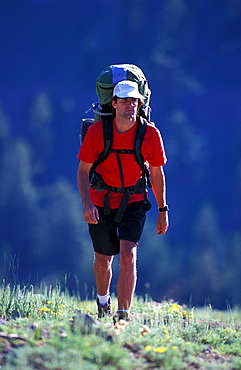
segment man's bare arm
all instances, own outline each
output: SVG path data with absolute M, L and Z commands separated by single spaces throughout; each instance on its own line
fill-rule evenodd
M 80 160 L 77 173 L 77 182 L 79 191 L 82 199 L 83 209 L 83 216 L 86 222 L 94 224 L 98 223 L 99 218 L 99 214 L 97 209 L 92 202 L 90 197 L 90 193 L 89 174 L 92 164 L 87 163 Z
M 152 183 L 152 188 L 158 207 L 158 208 L 162 208 L 166 206 L 166 188 L 165 177 L 164 172 L 162 167 L 152 167 L 151 165 L 150 170 L 150 176 Z M 157 225 L 156 230 L 159 235 L 160 235 L 164 234 L 167 230 L 169 225 L 168 214 L 167 210 L 164 212 L 160 212 L 158 217 L 157 220 Z

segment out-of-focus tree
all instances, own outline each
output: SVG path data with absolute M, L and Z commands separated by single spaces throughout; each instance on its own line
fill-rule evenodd
M 222 233 L 220 229 L 218 217 L 215 210 L 209 202 L 202 204 L 201 208 L 197 214 L 193 235 L 192 249 L 189 256 L 190 286 L 190 291 L 193 291 L 193 295 L 199 305 L 203 305 L 205 303 L 205 299 L 208 299 L 219 307 L 226 302 L 222 302 L 222 298 L 220 294 L 223 288 L 223 275 L 225 268 L 225 241 L 222 237 Z
M 92 277 L 89 273 L 89 267 L 92 262 L 92 249 L 90 241 L 88 237 L 87 228 L 82 216 L 80 205 L 80 199 L 77 193 L 65 178 L 40 189 L 39 190 L 40 200 L 39 221 L 35 228 L 34 239 L 34 256 L 35 264 L 38 264 L 45 281 L 51 282 L 55 279 L 61 280 L 67 273 L 69 277 L 70 290 L 76 289 L 75 275 L 83 291 L 84 284 L 89 285 Z
M 9 255 L 19 254 L 21 257 L 22 268 L 27 270 L 31 265 L 31 260 L 33 245 L 34 228 L 37 222 L 37 213 L 38 195 L 36 190 L 31 181 L 31 160 L 30 149 L 28 145 L 25 141 L 19 139 L 17 140 L 8 140 L 3 154 L 1 157 L 1 192 L 0 196 L 1 212 L 1 245 L 2 243 L 1 253 L 7 253 Z
M 29 133 L 33 157 L 32 156 L 34 174 L 39 182 L 41 178 L 44 183 L 51 181 L 51 167 L 53 160 L 53 156 L 54 150 L 56 146 L 56 142 L 53 131 L 53 109 L 51 101 L 47 93 L 40 91 L 34 97 L 30 105 L 29 110 Z
M 19 271 L 14 271 L 15 276 L 19 277 L 20 282 L 25 283 L 29 282 L 34 283 L 44 281 L 51 283 L 62 280 L 68 273 L 70 288 L 72 290 L 79 288 L 75 282 L 79 280 L 79 287 L 83 294 L 85 284 L 93 285 L 92 276 L 88 273 L 92 260 L 92 250 L 87 232 L 87 226 L 84 221 L 81 213 L 80 200 L 77 191 L 66 179 L 58 180 L 47 185 L 38 186 L 34 183 L 33 156 L 28 142 L 20 138 L 16 139 L 11 136 L 7 118 L 1 110 L 0 119 L 0 137 L 1 143 L 0 180 L 1 190 L 0 195 L 1 217 L 0 229 L 1 239 L 1 278 L 5 278 L 8 266 L 16 255 L 19 263 L 13 266 Z

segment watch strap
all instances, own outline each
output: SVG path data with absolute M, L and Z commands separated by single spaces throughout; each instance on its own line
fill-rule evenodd
M 160 212 L 164 212 L 169 210 L 169 208 L 167 204 L 165 207 L 159 207 L 158 210 Z

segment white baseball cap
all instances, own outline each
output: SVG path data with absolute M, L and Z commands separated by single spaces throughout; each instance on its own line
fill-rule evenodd
M 138 85 L 136 82 L 128 80 L 123 80 L 116 84 L 116 85 L 113 92 L 113 97 L 116 96 L 119 98 L 125 98 L 129 97 L 132 98 L 143 99 L 143 97 L 139 92 Z

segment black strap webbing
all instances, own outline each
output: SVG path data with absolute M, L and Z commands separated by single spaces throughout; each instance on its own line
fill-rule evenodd
M 114 218 L 115 223 L 116 222 L 120 222 L 122 218 L 123 214 L 125 211 L 131 194 L 128 188 L 125 191 L 121 200 L 121 202 Z
M 137 162 L 141 167 L 143 170 L 144 163 L 144 159 L 141 153 L 141 146 L 145 135 L 147 123 L 146 120 L 141 117 L 138 117 L 138 125 L 137 129 L 136 134 L 134 145 L 134 155 Z
M 116 152 L 116 154 L 119 170 L 120 174 L 121 186 L 124 190 L 125 185 L 124 181 L 124 177 L 123 170 L 120 157 L 120 153 L 118 152 Z
M 110 215 L 110 211 L 109 196 L 110 190 L 108 190 L 105 195 L 104 198 L 103 202 L 104 214 L 106 215 Z
M 103 151 L 99 154 L 98 159 L 94 162 L 92 166 L 91 171 L 94 171 L 100 163 L 104 161 L 106 159 L 110 152 L 112 144 L 113 138 L 113 130 L 112 125 L 113 117 L 107 116 L 103 118 L 102 124 L 104 140 L 104 147 Z

